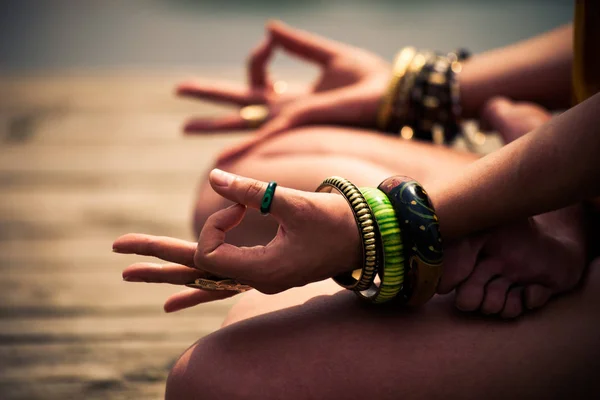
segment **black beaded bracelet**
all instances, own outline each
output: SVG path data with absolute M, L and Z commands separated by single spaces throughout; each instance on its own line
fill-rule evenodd
M 461 62 L 468 57 L 468 52 L 462 49 L 443 55 L 428 51 L 420 51 L 416 53 L 401 80 L 396 86 L 395 99 L 390 116 L 384 131 L 399 135 L 405 139 L 417 139 L 429 141 L 440 144 L 449 143 L 461 132 L 460 120 L 461 112 L 457 74 L 461 72 L 462 66 Z

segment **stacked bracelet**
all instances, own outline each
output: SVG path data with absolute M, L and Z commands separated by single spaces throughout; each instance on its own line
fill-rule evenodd
M 442 272 L 443 251 L 438 218 L 426 192 L 419 183 L 410 178 L 395 175 L 383 181 L 377 188 L 358 188 L 346 179 L 338 177 L 329 177 L 316 190 L 322 192 L 336 190 L 345 197 L 353 212 L 360 235 L 363 251 L 363 265 L 361 269 L 336 276 L 334 280 L 343 287 L 355 291 L 359 297 L 373 303 L 382 303 L 397 299 L 404 304 L 416 306 L 424 303 L 434 295 Z
M 392 69 L 392 77 L 379 109 L 377 117 L 377 124 L 380 130 L 385 130 L 388 125 L 389 125 L 394 109 L 395 100 L 400 84 L 403 80 L 404 76 L 416 53 L 416 49 L 412 47 L 405 47 L 399 52 L 394 61 Z
M 330 192 L 334 189 L 344 196 L 351 208 L 355 218 L 358 227 L 362 245 L 363 263 L 362 269 L 339 275 L 333 278 L 336 283 L 345 288 L 358 291 L 368 289 L 372 285 L 376 272 L 376 268 L 379 258 L 377 249 L 381 246 L 378 245 L 379 237 L 377 227 L 374 222 L 374 218 L 373 214 L 360 190 L 354 185 L 346 179 L 334 176 L 324 180 L 316 190 L 318 192 Z
M 399 134 L 406 139 L 418 139 L 432 141 L 439 143 L 449 143 L 460 131 L 460 118 L 461 114 L 458 81 L 456 77 L 462 68 L 461 61 L 468 57 L 468 52 L 461 50 L 446 55 L 442 55 L 427 51 L 415 52 L 408 66 L 404 70 L 400 79 L 394 74 L 380 108 L 380 115 L 384 114 L 384 109 L 389 117 L 384 120 L 378 118 L 378 125 L 381 130 L 395 134 Z M 389 98 L 393 98 L 390 112 Z

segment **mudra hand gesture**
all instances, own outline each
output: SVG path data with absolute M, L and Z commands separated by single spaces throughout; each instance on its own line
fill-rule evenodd
M 184 82 L 176 87 L 179 95 L 245 106 L 261 104 L 266 105 L 266 112 L 261 115 L 254 113 L 248 117 L 242 112 L 219 118 L 197 118 L 189 120 L 183 129 L 189 133 L 214 132 L 256 128 L 264 123 L 252 138 L 222 154 L 219 161 L 229 160 L 268 138 L 297 126 L 312 124 L 338 124 L 358 126 L 374 126 L 379 103 L 389 81 L 391 68 L 387 62 L 370 52 L 289 27 L 280 22 L 271 22 L 266 26 L 267 36 L 251 53 L 248 63 L 248 86 L 200 81 Z M 274 84 L 267 74 L 268 63 L 274 51 L 278 47 L 295 56 L 317 65 L 321 70 L 321 75 L 314 84 L 296 91 L 290 90 L 280 91 Z
M 210 184 L 215 191 L 235 204 L 212 215 L 204 225 L 197 243 L 166 237 L 161 237 L 139 234 L 127 234 L 117 239 L 113 245 L 114 252 L 158 257 L 170 263 L 163 265 L 145 262 L 133 264 L 124 270 L 123 277 L 126 281 L 139 282 L 166 283 L 181 285 L 188 284 L 199 278 L 214 277 L 230 278 L 242 284 L 248 285 L 264 293 L 271 294 L 331 277 L 360 267 L 362 257 L 358 230 L 351 210 L 343 197 L 335 194 L 305 192 L 277 186 L 269 212 L 279 222 L 279 228 L 273 240 L 265 246 L 239 247 L 226 243 L 226 233 L 237 226 L 244 217 L 247 207 L 259 209 L 268 183 L 234 175 L 218 170 L 213 170 L 210 175 Z M 169 312 L 234 295 L 237 291 L 207 291 L 199 289 L 189 289 L 172 296 L 165 302 L 165 310 Z

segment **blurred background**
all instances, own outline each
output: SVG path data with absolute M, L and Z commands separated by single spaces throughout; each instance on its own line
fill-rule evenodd
M 178 288 L 123 283 L 119 271 L 139 258 L 111 254 L 111 240 L 124 233 L 134 231 L 192 239 L 190 218 L 196 186 L 220 149 L 240 138 L 242 134 L 181 138 L 181 123 L 192 115 L 209 115 L 225 111 L 223 106 L 173 98 L 173 84 L 192 76 L 242 81 L 247 53 L 262 38 L 264 21 L 278 17 L 291 25 L 374 51 L 389 60 L 404 44 L 447 51 L 460 46 L 479 52 L 530 37 L 571 21 L 572 1 L 530 0 L 481 1 L 323 0 L 217 0 L 103 0 L 0 0 L 0 399 L 129 398 L 162 398 L 169 366 L 184 349 L 200 337 L 216 329 L 234 300 L 204 305 L 172 315 L 162 313 L 162 301 Z M 273 70 L 279 78 L 300 82 L 314 76 L 315 70 L 284 56 L 277 56 Z

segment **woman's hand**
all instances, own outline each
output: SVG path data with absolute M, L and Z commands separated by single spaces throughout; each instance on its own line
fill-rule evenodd
M 444 273 L 437 291 L 444 294 L 456 289 L 456 306 L 465 311 L 479 310 L 486 314 L 498 314 L 505 318 L 514 318 L 526 311 L 542 307 L 552 296 L 572 289 L 580 281 L 585 265 L 585 237 L 583 209 L 580 204 L 536 216 L 515 223 L 457 240 L 446 247 Z M 507 143 L 527 134 L 550 120 L 551 113 L 534 103 L 514 102 L 505 98 L 498 97 L 489 100 L 482 110 L 481 125 L 499 133 Z
M 585 239 L 582 206 L 576 205 L 567 208 L 536 216 L 529 219 L 456 241 L 446 247 L 444 273 L 437 292 L 445 294 L 456 288 L 456 306 L 463 311 L 481 311 L 485 314 L 498 314 L 504 318 L 514 318 L 526 311 L 539 308 L 546 304 L 551 296 L 571 290 L 580 281 L 585 265 Z
M 210 175 L 210 182 L 215 192 L 237 204 L 211 215 L 203 228 L 197 244 L 177 239 L 138 234 L 128 234 L 117 239 L 113 245 L 113 250 L 118 253 L 153 256 L 171 263 L 164 265 L 149 263 L 135 263 L 123 271 L 123 280 L 135 282 L 169 283 L 183 285 L 209 275 L 231 278 L 251 286 L 264 293 L 272 294 L 320 280 L 360 267 L 362 257 L 359 234 L 352 211 L 343 197 L 335 194 L 304 192 L 282 187 L 276 189 L 271 208 L 271 214 L 279 224 L 279 229 L 273 240 L 265 246 L 237 247 L 225 242 L 226 233 L 239 224 L 244 217 L 247 206 L 259 209 L 267 184 L 259 181 L 234 175 L 218 170 L 213 170 Z M 190 289 L 170 297 L 165 304 L 165 310 L 169 312 L 234 295 L 235 292 Z
M 270 110 L 267 122 L 252 138 L 222 154 L 219 161 L 225 162 L 272 136 L 296 126 L 311 124 L 348 124 L 364 126 L 374 126 L 378 105 L 390 78 L 390 65 L 372 53 L 286 26 L 280 22 L 271 22 L 266 26 L 267 36 L 252 52 L 248 64 L 249 88 L 234 85 L 194 82 L 180 84 L 177 88 L 177 93 L 183 96 L 193 97 L 236 104 L 240 106 L 255 104 L 266 104 Z M 300 91 L 277 94 L 266 68 L 273 53 L 278 47 L 293 55 L 320 66 L 322 73 L 315 84 Z M 193 119 L 186 123 L 184 131 L 194 133 L 245 129 L 249 128 L 246 121 L 237 113 L 226 117 L 210 119 Z

